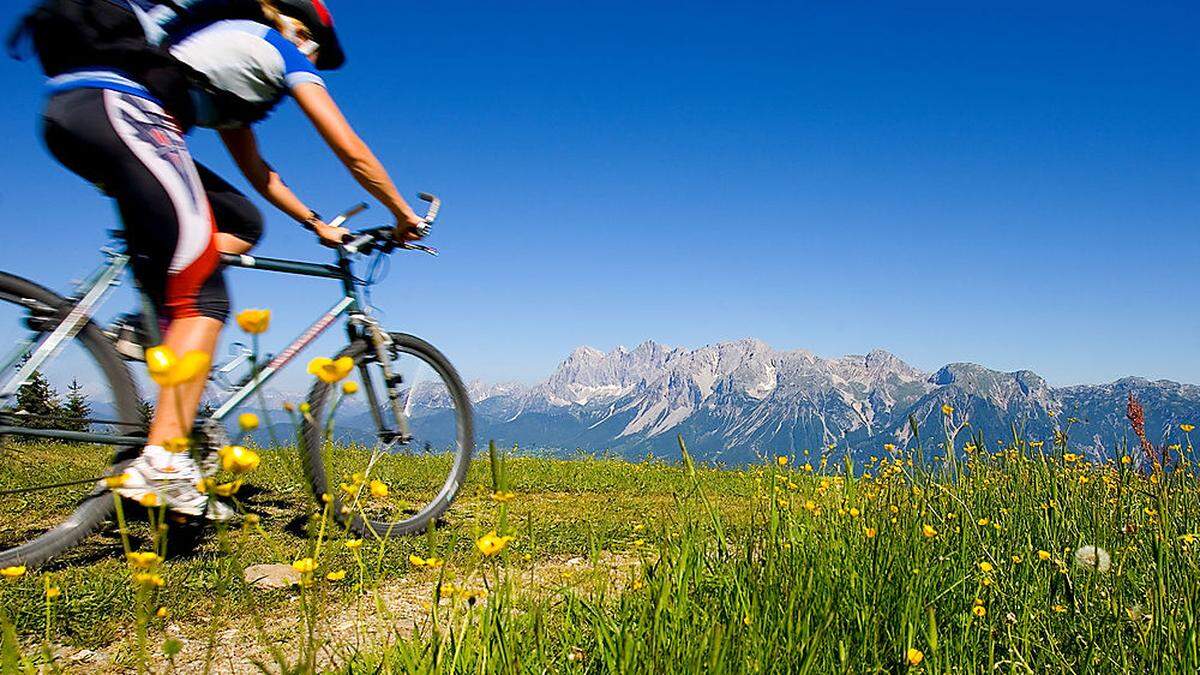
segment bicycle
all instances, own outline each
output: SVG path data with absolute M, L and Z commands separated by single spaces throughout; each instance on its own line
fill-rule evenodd
M 225 421 L 342 316 L 349 344 L 337 355 L 353 358 L 374 431 L 370 448 L 346 448 L 334 453 L 328 437 L 333 415 L 342 395 L 340 387 L 317 380 L 310 390 L 298 440 L 304 476 L 320 507 L 328 494 L 333 515 L 358 534 L 386 538 L 419 533 L 448 509 L 465 479 L 474 449 L 471 406 L 467 391 L 453 366 L 433 345 L 411 335 L 385 331 L 372 315 L 364 292 L 369 282 L 356 276 L 354 264 L 360 258 L 380 259 L 402 249 L 437 255 L 436 250 L 418 243 L 396 243 L 391 226 L 356 231 L 337 249 L 333 265 L 245 255 L 222 255 L 224 266 L 340 281 L 343 296 L 277 355 L 258 359 L 245 345 L 235 344 L 228 363 L 214 365 L 208 386 L 225 393 L 212 412 L 197 420 L 196 430 L 210 453 L 221 445 Z M 10 490 L 0 483 L 0 499 L 17 499 L 32 525 L 0 523 L 0 566 L 38 565 L 72 547 L 98 529 L 112 514 L 115 501 L 103 485 L 103 476 L 119 474 L 145 443 L 145 416 L 135 380 L 113 341 L 91 318 L 120 283 L 130 258 L 121 251 L 105 249 L 106 261 L 67 298 L 31 281 L 0 272 L 0 307 L 17 313 L 18 327 L 13 349 L 0 363 L 0 437 L 69 443 L 73 452 L 65 466 L 84 477 L 41 476 L 36 454 L 44 451 L 34 442 L 21 447 L 0 445 L 0 449 L 28 455 L 23 462 L 0 464 L 0 476 L 19 475 L 23 487 Z M 58 361 L 77 382 L 82 368 L 90 367 L 110 396 L 111 419 L 42 414 L 21 408 L 23 386 L 44 386 L 43 371 L 53 372 Z M 353 475 L 360 482 L 379 478 L 409 500 L 372 500 L 370 506 L 342 507 L 356 497 L 330 488 L 331 478 Z M 419 197 L 428 204 L 425 234 L 435 221 L 442 203 L 424 192 Z M 330 222 L 338 227 L 367 208 L 361 203 Z M 245 365 L 250 372 L 235 380 L 230 377 Z M 116 445 L 117 452 L 99 450 Z M 56 444 L 48 452 L 62 452 Z

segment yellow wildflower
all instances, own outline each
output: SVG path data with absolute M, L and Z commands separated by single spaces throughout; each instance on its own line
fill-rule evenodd
M 247 333 L 252 334 L 262 334 L 268 330 L 271 317 L 271 311 L 267 309 L 245 309 L 237 315 L 236 320 L 240 328 Z
M 231 483 L 226 483 L 213 486 L 213 492 L 220 497 L 227 498 L 237 493 L 242 485 L 242 481 L 238 480 Z
M 922 534 L 927 538 L 932 538 L 937 536 L 938 532 L 933 526 L 925 523 L 922 527 Z
M 342 580 L 346 577 L 346 570 L 339 570 L 337 571 L 328 573 L 326 576 L 327 580 L 336 582 Z
M 1060 604 L 1052 605 L 1052 610 L 1057 613 L 1063 613 L 1067 611 L 1067 609 L 1064 605 Z
M 992 572 L 994 569 L 993 565 L 989 562 L 983 561 L 978 564 L 978 566 L 981 572 L 988 573 Z
M 896 449 L 896 445 L 891 443 L 888 443 L 883 446 L 884 450 L 890 453 L 895 451 Z
M 980 605 L 975 605 L 972 609 L 972 613 L 977 617 L 981 618 L 985 616 L 987 612 L 984 606 Z
M 1068 463 L 1073 463 L 1080 459 L 1080 455 L 1073 453 L 1065 453 L 1063 457 L 1064 461 Z
M 160 504 L 157 494 L 153 493 L 147 493 L 138 500 L 143 507 L 150 508 L 156 507 Z
M 354 367 L 353 359 L 349 357 L 342 357 L 335 360 L 327 357 L 318 357 L 309 362 L 307 371 L 324 382 L 330 384 L 338 382 L 346 378 Z
M 160 575 L 151 573 L 138 573 L 133 576 L 134 582 L 139 585 L 149 587 L 162 587 L 165 585 L 165 581 Z
M 295 404 L 288 402 L 284 402 L 282 407 L 286 412 L 290 413 L 295 412 L 296 408 Z
M 1045 561 L 1050 559 L 1051 555 L 1048 551 L 1044 550 L 1039 550 L 1037 553 L 1039 560 Z
M 372 496 L 378 498 L 388 497 L 389 491 L 387 484 L 379 480 L 371 480 L 369 489 Z
M 344 395 L 352 395 L 356 394 L 359 390 L 359 385 L 356 381 L 348 380 L 342 384 L 342 390 Z
M 19 566 L 11 566 L 0 569 L 0 576 L 1 576 L 7 579 L 15 579 L 24 575 L 27 570 L 26 566 L 23 565 Z
M 315 568 L 315 563 L 313 559 L 305 557 L 292 563 L 292 568 L 297 572 L 301 574 L 310 574 Z
M 942 414 L 946 416 L 950 416 L 954 413 L 954 408 L 948 404 L 944 404 L 941 408 Z
M 909 665 L 914 667 L 919 665 L 924 660 L 924 654 L 920 650 L 913 648 L 908 648 L 905 655 L 906 661 Z
M 239 416 L 238 420 L 240 428 L 244 431 L 250 431 L 258 428 L 260 424 L 260 421 L 257 415 L 253 413 L 244 413 Z
M 1014 565 L 1015 564 L 1021 564 L 1023 560 L 1021 556 L 1019 555 L 1013 555 L 1011 559 Z
M 877 533 L 876 529 L 872 527 L 865 527 L 864 530 L 864 534 L 866 538 L 870 539 L 875 537 Z
M 344 542 L 344 546 L 348 549 L 352 550 L 356 550 L 360 549 L 363 543 L 363 539 L 352 539 Z
M 504 549 L 513 538 L 512 536 L 498 536 L 494 529 L 476 541 L 476 545 L 480 552 L 489 557 L 497 554 L 504 550 Z
M 255 452 L 240 446 L 225 446 L 219 452 L 222 468 L 233 473 L 248 473 L 257 469 L 261 462 L 260 456 Z
M 156 612 L 155 615 L 157 618 L 164 619 L 169 616 L 169 612 L 166 607 L 159 607 Z
M 153 552 L 132 552 L 127 555 L 127 559 L 132 568 L 139 569 L 150 569 L 162 562 L 162 558 Z
M 1185 423 L 1180 425 L 1181 430 L 1186 433 L 1190 433 L 1195 430 L 1195 426 L 1193 424 Z
M 990 522 L 988 518 L 984 517 L 983 518 L 979 518 L 977 522 L 979 526 L 987 526 Z
M 147 369 L 152 379 L 161 386 L 173 386 L 192 381 L 207 374 L 211 361 L 210 355 L 199 351 L 191 351 L 180 358 L 167 346 L 158 346 L 146 350 Z
M 129 478 L 129 473 L 123 473 L 118 475 L 108 476 L 104 480 L 105 485 L 109 490 L 114 490 L 123 487 Z
M 789 462 L 789 458 L 785 456 L 777 456 L 777 462 L 779 466 L 786 466 Z
M 851 507 L 848 512 L 852 518 L 858 518 L 860 514 L 859 508 Z

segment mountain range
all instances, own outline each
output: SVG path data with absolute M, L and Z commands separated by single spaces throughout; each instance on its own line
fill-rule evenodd
M 577 348 L 547 380 L 531 386 L 471 384 L 479 439 L 542 449 L 612 451 L 629 457 L 677 454 L 676 435 L 681 433 L 698 457 L 735 463 L 750 461 L 764 455 L 838 446 L 875 454 L 883 444 L 910 442 L 912 416 L 927 441 L 942 439 L 942 405 L 953 406 L 956 418 L 970 420 L 969 434 L 981 434 L 991 442 L 1011 438 L 1015 430 L 1026 438 L 1053 439 L 1054 428 L 1069 425 L 1074 445 L 1102 457 L 1135 440 L 1125 415 L 1127 397 L 1132 394 L 1146 407 L 1147 432 L 1153 442 L 1167 442 L 1180 423 L 1200 420 L 1200 386 L 1130 377 L 1107 384 L 1054 388 L 1032 371 L 1000 372 L 970 363 L 952 363 L 933 373 L 923 372 L 884 350 L 826 359 L 805 350 L 780 351 L 757 339 L 745 339 L 692 349 L 664 346 L 649 340 L 631 350 L 620 347 L 607 353 L 588 347 Z M 429 410 L 437 407 L 436 397 L 428 398 Z
M 1029 439 L 1053 439 L 1055 428 L 1067 427 L 1074 447 L 1103 458 L 1136 441 L 1124 413 L 1131 394 L 1145 406 L 1147 434 L 1154 443 L 1168 443 L 1181 423 L 1200 421 L 1200 386 L 1130 377 L 1107 384 L 1053 387 L 1033 371 L 1000 372 L 971 363 L 953 363 L 929 374 L 884 350 L 826 359 L 805 350 L 779 351 L 758 339 L 744 339 L 692 349 L 669 347 L 648 340 L 630 351 L 622 346 L 607 352 L 580 346 L 565 359 L 548 379 L 532 385 L 471 382 L 477 441 L 558 453 L 607 452 L 627 457 L 678 457 L 676 436 L 681 433 L 697 458 L 734 464 L 755 461 L 761 456 L 835 447 L 850 449 L 858 456 L 877 454 L 885 443 L 911 444 L 911 416 L 929 447 L 943 440 L 943 404 L 955 408 L 955 420 L 969 419 L 966 435 L 982 434 L 988 443 L 1012 438 L 1014 431 Z M 434 445 L 450 440 L 448 401 L 444 388 L 419 386 L 412 405 L 414 428 L 425 431 Z M 346 402 L 338 416 L 338 436 L 344 440 L 368 440 L 372 427 L 368 410 L 359 399 Z

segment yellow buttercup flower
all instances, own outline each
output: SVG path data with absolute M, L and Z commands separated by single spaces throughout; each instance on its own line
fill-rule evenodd
M 325 578 L 330 581 L 338 581 L 343 580 L 346 576 L 346 570 L 340 570 L 328 573 Z
M 992 564 L 986 561 L 984 561 L 979 563 L 979 568 L 981 572 L 988 573 L 993 572 L 994 568 Z
M 132 552 L 127 555 L 127 559 L 130 565 L 136 569 L 148 569 L 152 568 L 162 561 L 162 558 L 155 553 L 151 552 Z
M 240 446 L 225 446 L 219 452 L 222 468 L 227 471 L 240 474 L 252 472 L 258 468 L 261 462 L 261 457 L 255 452 Z
M 987 612 L 984 606 L 980 605 L 975 605 L 972 609 L 972 613 L 977 617 L 981 618 L 985 616 Z
M 129 473 L 123 473 L 117 475 L 105 477 L 104 481 L 105 485 L 108 489 L 113 490 L 123 487 L 129 478 Z
M 890 453 L 896 451 L 896 444 L 888 443 L 883 446 L 883 448 L 885 451 Z
M 1080 459 L 1080 455 L 1073 453 L 1065 453 L 1063 456 L 1064 461 L 1068 463 L 1072 463 Z
M 160 619 L 164 619 L 169 616 L 169 612 L 166 607 L 159 607 L 155 613 L 155 616 Z
M 933 526 L 925 523 L 922 527 L 922 534 L 927 538 L 932 538 L 937 536 L 938 532 Z
M 220 484 L 213 487 L 213 491 L 217 496 L 227 498 L 237 493 L 242 485 L 242 481 L 238 480 L 231 483 Z
M 351 550 L 356 550 L 362 547 L 363 541 L 362 539 L 353 539 L 351 540 L 347 540 L 343 543 L 345 547 Z
M 147 587 L 162 587 L 165 585 L 165 581 L 160 575 L 151 573 L 138 573 L 133 576 L 134 582 L 139 585 Z
M 1179 426 L 1181 430 L 1186 433 L 1190 433 L 1195 430 L 1195 425 L 1186 423 Z
M 872 527 L 865 527 L 864 530 L 864 534 L 866 538 L 871 539 L 875 537 L 877 533 L 876 529 Z
M 476 541 L 476 545 L 480 552 L 489 557 L 497 554 L 504 550 L 507 545 L 514 538 L 511 536 L 498 536 L 494 529 Z
M 781 466 L 786 466 L 789 462 L 789 458 L 785 456 L 777 456 L 777 463 Z
M 179 359 L 169 347 L 159 346 L 146 351 L 147 368 L 152 379 L 161 386 L 175 386 L 196 380 L 206 375 L 211 364 L 211 356 L 201 351 L 191 351 Z
M 292 568 L 297 572 L 301 574 L 308 574 L 314 571 L 315 565 L 313 558 L 302 558 L 292 563 Z
M 342 388 L 343 394 L 348 395 L 352 395 L 356 394 L 359 390 L 359 384 L 352 380 L 347 380 L 342 384 Z
M 258 428 L 260 424 L 259 418 L 256 414 L 247 412 L 240 415 L 239 416 L 238 420 L 240 428 L 244 431 L 250 431 Z
M 387 484 L 379 480 L 371 480 L 369 489 L 372 496 L 378 498 L 388 497 L 389 491 Z
M 146 350 L 144 354 L 148 371 L 152 378 L 156 380 L 160 377 L 165 377 L 174 369 L 178 362 L 178 358 L 174 351 L 170 348 L 165 346 L 155 346 Z
M 910 666 L 917 666 L 924 660 L 924 654 L 920 650 L 913 648 L 908 648 L 905 655 L 906 661 Z
M 261 334 L 267 331 L 269 327 L 271 316 L 271 311 L 267 309 L 246 309 L 239 313 L 236 319 L 240 328 L 247 333 L 252 334 Z
M 0 576 L 1 576 L 7 579 L 15 579 L 24 575 L 27 570 L 26 566 L 23 565 L 19 566 L 11 566 L 0 569 Z
M 948 404 L 944 404 L 941 408 L 942 413 L 946 416 L 949 416 L 953 414 L 954 410 L 952 406 Z
M 852 518 L 858 518 L 860 514 L 859 508 L 851 507 L 848 512 Z
M 308 365 L 308 372 L 324 382 L 330 384 L 338 382 L 346 378 L 354 367 L 353 359 L 349 357 L 342 357 L 335 360 L 327 357 L 319 357 L 312 360 Z
M 1036 553 L 1039 560 L 1045 561 L 1050 559 L 1051 555 L 1048 551 L 1040 550 Z
M 59 587 L 55 586 L 45 588 L 45 597 L 48 599 L 53 599 L 58 597 L 61 595 L 61 591 Z

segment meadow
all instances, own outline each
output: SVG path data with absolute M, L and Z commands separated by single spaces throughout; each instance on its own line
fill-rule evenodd
M 224 531 L 175 530 L 152 508 L 129 516 L 43 569 L 8 570 L 0 587 L 4 672 L 368 672 L 1057 673 L 1198 672 L 1197 614 L 1200 597 L 1200 498 L 1190 457 L 1190 425 L 1176 431 L 1173 459 L 1135 445 L 1111 458 L 1090 458 L 1073 448 L 1068 419 L 1054 439 L 965 440 L 970 429 L 950 411 L 937 439 L 907 448 L 885 446 L 858 466 L 835 446 L 817 452 L 772 456 L 751 467 L 702 467 L 691 460 L 682 438 L 679 462 L 630 462 L 593 456 L 555 459 L 498 451 L 478 455 L 468 483 L 444 522 L 425 536 L 390 542 L 357 539 L 336 527 L 294 474 L 294 448 L 266 449 L 236 498 L 251 517 Z M 70 461 L 70 446 L 13 443 L 3 446 L 0 479 L 5 486 L 19 484 L 28 467 Z M 300 583 L 265 590 L 243 579 L 244 568 L 267 562 L 293 568 Z M 11 538 L 30 514 L 30 505 L 0 498 L 0 537 Z M 442 457 L 406 457 L 412 471 L 423 471 Z

